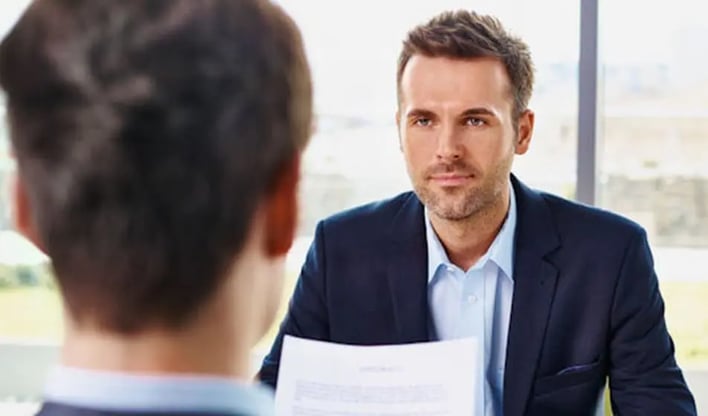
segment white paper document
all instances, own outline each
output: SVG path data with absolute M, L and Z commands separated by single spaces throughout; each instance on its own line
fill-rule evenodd
M 283 344 L 276 395 L 276 416 L 469 416 L 474 414 L 475 404 L 475 386 L 477 382 L 477 340 L 472 338 L 448 341 L 399 345 L 377 346 L 352 346 L 307 340 L 286 336 Z

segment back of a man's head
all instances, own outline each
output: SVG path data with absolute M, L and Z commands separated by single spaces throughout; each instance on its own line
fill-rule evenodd
M 254 218 L 281 188 L 282 176 L 292 171 L 308 139 L 311 122 L 311 82 L 299 33 L 293 22 L 277 7 L 263 0 L 36 0 L 0 46 L 0 83 L 6 93 L 8 116 L 23 198 L 29 209 L 21 223 L 29 224 L 33 239 L 49 254 L 69 315 L 81 325 L 82 321 L 114 333 L 131 334 L 152 326 L 175 329 L 184 325 L 218 290 L 248 238 Z M 295 225 L 287 212 L 272 254 L 282 255 L 292 240 Z

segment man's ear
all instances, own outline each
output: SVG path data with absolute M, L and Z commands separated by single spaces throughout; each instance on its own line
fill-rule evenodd
M 44 245 L 39 237 L 39 233 L 32 213 L 32 205 L 25 185 L 20 175 L 15 173 L 11 179 L 11 207 L 13 220 L 16 230 L 42 251 L 46 252 Z
M 515 154 L 522 155 L 528 151 L 533 133 L 535 119 L 535 115 L 533 111 L 527 108 L 520 116 L 518 122 L 517 140 L 515 148 Z
M 266 246 L 267 254 L 272 257 L 279 257 L 287 254 L 293 242 L 298 224 L 298 188 L 300 177 L 300 156 L 299 154 L 285 165 L 276 179 L 266 199 Z
M 403 151 L 403 149 L 401 139 L 401 135 L 400 116 L 400 110 L 397 110 L 395 116 L 395 120 L 398 137 L 399 146 L 399 150 Z

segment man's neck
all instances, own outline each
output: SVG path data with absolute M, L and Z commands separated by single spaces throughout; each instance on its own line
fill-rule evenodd
M 129 336 L 91 330 L 75 330 L 68 333 L 63 347 L 61 360 L 63 365 L 90 370 L 142 374 L 219 376 L 245 380 L 251 379 L 249 353 L 248 348 L 222 332 L 221 336 L 211 339 L 204 337 L 203 328 L 201 334 L 191 331 L 171 332 L 152 330 Z
M 500 198 L 492 205 L 463 220 L 457 221 L 443 219 L 431 212 L 430 219 L 433 229 L 444 247 L 451 262 L 466 271 L 475 264 L 489 249 L 504 223 L 509 210 L 509 190 L 505 190 Z
M 102 328 L 90 322 L 77 322 L 67 313 L 65 317 L 66 325 L 64 345 L 62 351 L 62 365 L 102 371 L 161 374 L 190 374 L 236 378 L 244 380 L 250 380 L 250 348 L 260 335 L 261 317 L 257 315 L 253 300 L 247 295 L 255 291 L 250 285 L 251 279 L 227 278 L 210 300 L 205 303 L 183 327 L 175 329 L 150 326 L 134 334 L 122 334 Z M 259 273 L 259 266 L 251 261 L 245 265 L 250 265 L 255 275 Z

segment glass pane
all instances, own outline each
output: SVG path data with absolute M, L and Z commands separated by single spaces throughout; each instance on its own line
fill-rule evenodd
M 708 282 L 703 268 L 699 266 L 708 253 L 708 114 L 708 46 L 705 42 L 708 32 L 708 21 L 704 19 L 703 3 L 688 0 L 676 0 L 669 5 L 637 0 L 614 0 L 601 2 L 601 58 L 603 66 L 602 150 L 600 154 L 600 205 L 634 219 L 646 229 L 654 251 L 656 266 L 666 303 L 667 320 L 675 341 L 679 360 L 685 367 L 704 366 L 708 363 L 708 309 L 705 302 L 708 291 Z M 626 17 L 636 16 L 639 10 L 642 18 L 631 18 L 631 30 Z

